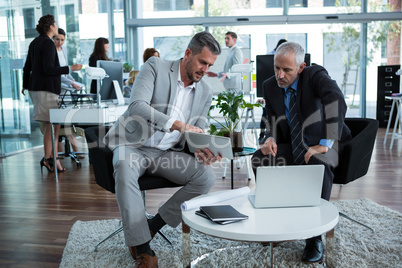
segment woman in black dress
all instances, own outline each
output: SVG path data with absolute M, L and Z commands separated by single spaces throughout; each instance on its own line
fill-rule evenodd
M 93 52 L 90 56 L 89 61 L 89 66 L 92 67 L 96 67 L 97 61 L 100 60 L 111 60 L 107 57 L 107 53 L 109 49 L 109 43 L 108 39 L 101 37 L 95 41 L 95 43 Z M 98 94 L 97 93 L 97 89 L 96 84 L 97 86 L 97 82 L 96 80 L 92 80 L 91 85 L 91 89 L 90 93 Z

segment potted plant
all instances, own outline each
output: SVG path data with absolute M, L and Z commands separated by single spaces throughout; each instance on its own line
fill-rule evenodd
M 238 152 L 243 150 L 242 134 L 241 129 L 241 124 L 244 113 L 247 109 L 252 109 L 255 107 L 262 107 L 261 104 L 257 103 L 256 104 L 248 103 L 243 99 L 243 94 L 239 95 L 231 92 L 223 92 L 218 94 L 217 98 L 213 98 L 213 105 L 211 105 L 208 115 L 211 119 L 215 121 L 220 128 L 219 129 L 213 124 L 210 125 L 210 134 L 221 136 L 226 136 L 231 138 L 232 146 L 234 152 Z M 215 109 L 219 109 L 219 115 L 223 117 L 223 121 L 211 116 L 211 111 Z
M 132 69 L 132 68 L 135 66 L 131 64 L 126 62 L 126 63 L 123 64 L 123 72 L 125 73 L 129 73 Z

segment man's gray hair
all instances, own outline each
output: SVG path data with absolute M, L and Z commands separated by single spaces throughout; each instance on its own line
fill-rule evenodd
M 294 53 L 295 58 L 297 66 L 299 66 L 304 62 L 305 56 L 305 52 L 302 46 L 299 44 L 295 42 L 291 42 L 289 41 L 280 45 L 276 50 L 275 54 L 274 58 L 275 57 L 280 54 L 286 56 L 290 53 Z
M 209 32 L 205 31 L 196 34 L 191 40 L 188 45 L 188 47 L 194 54 L 195 55 L 201 53 L 204 47 L 207 47 L 212 54 L 216 55 L 220 55 L 221 51 L 221 48 L 218 42 Z

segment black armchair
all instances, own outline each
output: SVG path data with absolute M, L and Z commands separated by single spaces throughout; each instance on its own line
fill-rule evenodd
M 94 127 L 90 127 L 85 130 L 85 134 L 88 146 L 89 156 L 91 164 L 92 164 L 96 182 L 99 185 L 110 192 L 115 193 L 115 183 L 113 175 L 113 166 L 112 162 L 113 156 L 113 152 L 102 142 L 103 138 L 109 129 L 107 126 Z M 146 190 L 165 188 L 181 187 L 182 186 L 174 183 L 162 177 L 145 175 L 139 178 L 139 185 L 142 192 L 145 208 L 146 206 Z M 122 231 L 124 227 L 120 227 L 104 239 L 95 246 L 95 251 L 97 251 L 98 246 L 108 239 Z M 170 243 L 171 243 L 167 237 L 162 232 L 158 232 Z M 153 216 L 148 214 L 147 214 L 148 219 Z
M 353 181 L 363 176 L 367 173 L 369 166 L 377 133 L 379 123 L 376 119 L 360 118 L 346 118 L 344 123 L 348 126 L 352 133 L 352 140 L 346 144 L 342 153 L 339 159 L 339 165 L 335 168 L 334 173 L 335 177 L 333 183 L 343 185 Z M 340 216 L 347 218 L 370 229 L 374 232 L 372 228 L 359 222 L 340 212 Z

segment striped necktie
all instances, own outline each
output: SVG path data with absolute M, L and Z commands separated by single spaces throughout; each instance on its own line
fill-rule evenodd
M 292 88 L 288 88 L 288 90 L 291 93 L 289 103 L 289 126 L 291 131 L 292 149 L 293 160 L 294 164 L 298 164 L 299 165 L 304 163 L 304 159 L 305 151 L 302 141 L 301 125 L 297 115 L 296 98 L 295 90 Z

